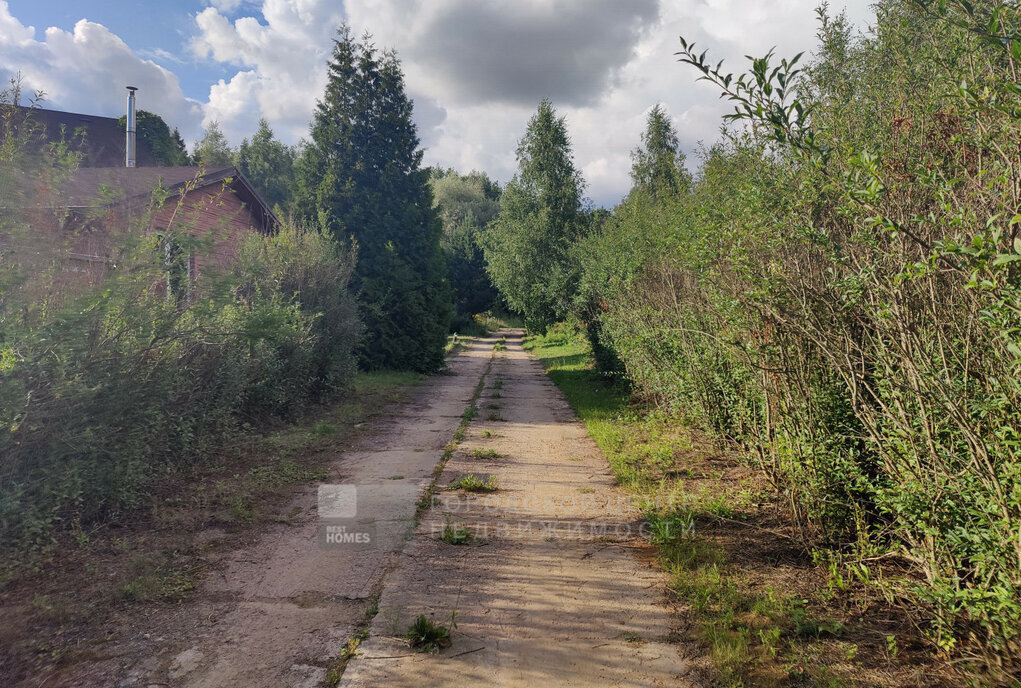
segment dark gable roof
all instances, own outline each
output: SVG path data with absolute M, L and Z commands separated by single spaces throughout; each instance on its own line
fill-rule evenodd
M 45 128 L 45 141 L 58 141 L 63 127 L 65 140 L 77 141 L 77 132 L 84 131 L 85 136 L 84 145 L 80 150 L 84 155 L 81 167 L 106 167 L 121 166 L 125 165 L 126 145 L 125 128 L 120 125 L 117 118 L 103 117 L 44 109 L 38 106 L 31 113 L 32 120 Z M 149 167 L 158 165 L 148 144 L 140 137 L 136 137 L 136 164 L 140 167 Z M 27 112 L 29 108 L 20 107 Z
M 206 168 L 194 166 L 183 167 L 82 167 L 73 172 L 61 189 L 61 206 L 71 209 L 126 205 L 134 209 L 147 207 L 157 186 L 172 197 L 191 190 L 222 185 L 228 180 L 230 188 L 261 222 L 261 231 L 273 232 L 280 221 L 243 174 L 235 167 Z
M 260 223 L 259 230 L 268 233 L 274 232 L 280 223 L 277 217 L 243 174 L 234 166 L 207 169 L 195 166 L 163 167 L 81 167 L 58 181 L 35 177 L 0 165 L 0 215 L 5 211 L 39 211 L 57 209 L 79 210 L 117 206 L 131 213 L 143 213 L 152 203 L 154 192 L 160 187 L 169 199 L 192 190 L 219 186 L 228 183 L 231 191 L 248 207 Z
M 127 206 L 133 210 L 141 210 L 149 206 L 155 189 L 160 186 L 173 197 L 191 188 L 203 188 L 230 179 L 231 189 L 260 221 L 262 232 L 273 232 L 279 224 L 279 220 L 251 184 L 237 168 L 232 166 L 208 169 L 189 166 L 157 167 L 148 144 L 139 137 L 136 141 L 136 168 L 125 168 L 125 131 L 116 118 L 102 117 L 35 108 L 31 113 L 32 122 L 45 128 L 45 141 L 58 141 L 63 128 L 65 139 L 73 139 L 82 128 L 85 134 L 84 157 L 79 167 L 55 189 L 43 179 L 21 170 L 0 166 L 0 209 L 36 209 L 61 207 L 72 209 L 95 208 L 114 205 Z M 29 108 L 17 107 L 28 114 Z
M 137 200 L 147 203 L 158 185 L 175 196 L 191 182 L 197 187 L 206 187 L 239 174 L 234 167 L 227 167 L 206 169 L 201 167 L 131 167 L 108 167 L 78 168 L 61 187 L 62 205 L 70 208 L 97 207 Z

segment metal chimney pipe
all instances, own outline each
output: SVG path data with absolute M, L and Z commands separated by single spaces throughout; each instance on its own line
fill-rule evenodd
M 133 168 L 136 166 L 136 120 L 135 93 L 138 89 L 133 86 L 127 86 L 128 93 L 127 100 L 126 145 L 126 167 Z

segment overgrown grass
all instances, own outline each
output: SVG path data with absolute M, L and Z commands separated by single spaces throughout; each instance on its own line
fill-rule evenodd
M 132 529 L 128 533 L 95 526 L 87 530 L 79 526 L 52 547 L 5 560 L 0 570 L 0 590 L 20 580 L 30 579 L 41 569 L 54 581 L 63 575 L 62 564 L 82 560 L 85 566 L 99 556 L 110 575 L 97 579 L 88 593 L 95 599 L 108 599 L 102 585 L 113 586 L 119 598 L 133 602 L 147 602 L 180 598 L 193 589 L 204 569 L 196 560 L 190 561 L 180 550 L 182 537 L 208 527 L 224 527 L 232 532 L 270 521 L 289 522 L 295 514 L 281 511 L 295 486 L 325 480 L 328 475 L 324 462 L 330 458 L 332 450 L 349 442 L 366 422 L 407 396 L 409 389 L 424 379 L 421 374 L 385 371 L 357 374 L 347 400 L 319 409 L 301 422 L 283 425 L 265 434 L 251 428 L 236 435 L 232 446 L 195 456 L 192 470 L 168 476 L 132 515 Z M 84 595 L 69 595 L 72 603 L 79 604 Z
M 539 359 L 562 391 L 610 463 L 619 484 L 636 494 L 638 501 L 647 505 L 644 514 L 651 540 L 657 548 L 660 565 L 670 573 L 670 589 L 689 607 L 694 625 L 692 636 L 708 649 L 720 686 L 774 685 L 855 685 L 853 661 L 858 655 L 858 645 L 842 640 L 843 624 L 816 616 L 819 605 L 798 597 L 793 589 L 779 590 L 754 584 L 731 562 L 727 550 L 709 534 L 702 535 L 703 526 L 717 520 L 738 521 L 765 497 L 751 486 L 732 493 L 685 489 L 686 481 L 719 479 L 719 470 L 707 461 L 697 459 L 682 467 L 676 457 L 697 455 L 695 444 L 684 425 L 658 411 L 632 404 L 628 388 L 593 371 L 586 343 L 563 329 L 542 337 L 527 337 L 524 347 Z M 755 539 L 771 536 L 750 530 L 747 537 Z M 842 675 L 830 665 L 844 663 Z
M 470 343 L 476 338 L 463 335 L 456 334 L 448 336 L 444 349 L 447 356 L 453 356 L 457 354 L 466 347 Z

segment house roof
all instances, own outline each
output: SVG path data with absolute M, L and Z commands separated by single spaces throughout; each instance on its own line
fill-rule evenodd
M 194 166 L 170 167 L 128 167 L 109 167 L 77 168 L 61 187 L 62 205 L 71 208 L 94 207 L 111 205 L 140 198 L 147 202 L 158 186 L 172 195 L 177 195 L 189 185 L 198 188 L 207 187 L 241 175 L 234 167 L 205 168 Z
M 149 206 L 157 189 L 162 189 L 168 198 L 190 191 L 227 183 L 240 200 L 248 206 L 261 225 L 258 229 L 268 233 L 274 231 L 280 221 L 243 174 L 234 166 L 207 168 L 192 166 L 174 167 L 84 167 L 74 170 L 53 189 L 44 184 L 33 194 L 30 189 L 40 184 L 21 174 L 19 194 L 0 198 L 0 207 L 31 209 L 64 208 L 72 210 L 118 206 L 126 207 L 131 211 L 142 211 Z M 0 175 L 0 187 L 4 187 L 3 180 L 4 175 Z
M 157 189 L 162 189 L 170 198 L 192 190 L 227 184 L 239 199 L 246 204 L 261 224 L 260 230 L 271 233 L 280 224 L 277 217 L 243 174 L 234 166 L 207 168 L 196 166 L 174 167 L 122 167 L 78 168 L 68 179 L 63 192 L 65 206 L 72 209 L 127 204 L 131 206 L 148 205 Z
M 45 141 L 58 141 L 63 127 L 66 138 L 73 139 L 79 130 L 84 130 L 85 142 L 81 149 L 83 156 L 81 167 L 110 167 L 124 164 L 126 153 L 126 138 L 124 126 L 115 118 L 52 110 L 37 107 L 32 110 L 31 119 L 44 129 Z M 136 165 L 141 166 L 154 166 L 158 164 L 148 143 L 141 137 L 136 137 Z M 30 109 L 19 105 L 19 109 L 27 112 Z

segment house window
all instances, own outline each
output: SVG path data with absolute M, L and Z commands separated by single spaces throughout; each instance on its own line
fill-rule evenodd
M 166 275 L 167 298 L 179 303 L 187 299 L 194 274 L 194 260 L 190 251 L 185 251 L 176 238 L 171 235 L 165 235 L 162 240 L 163 259 Z

